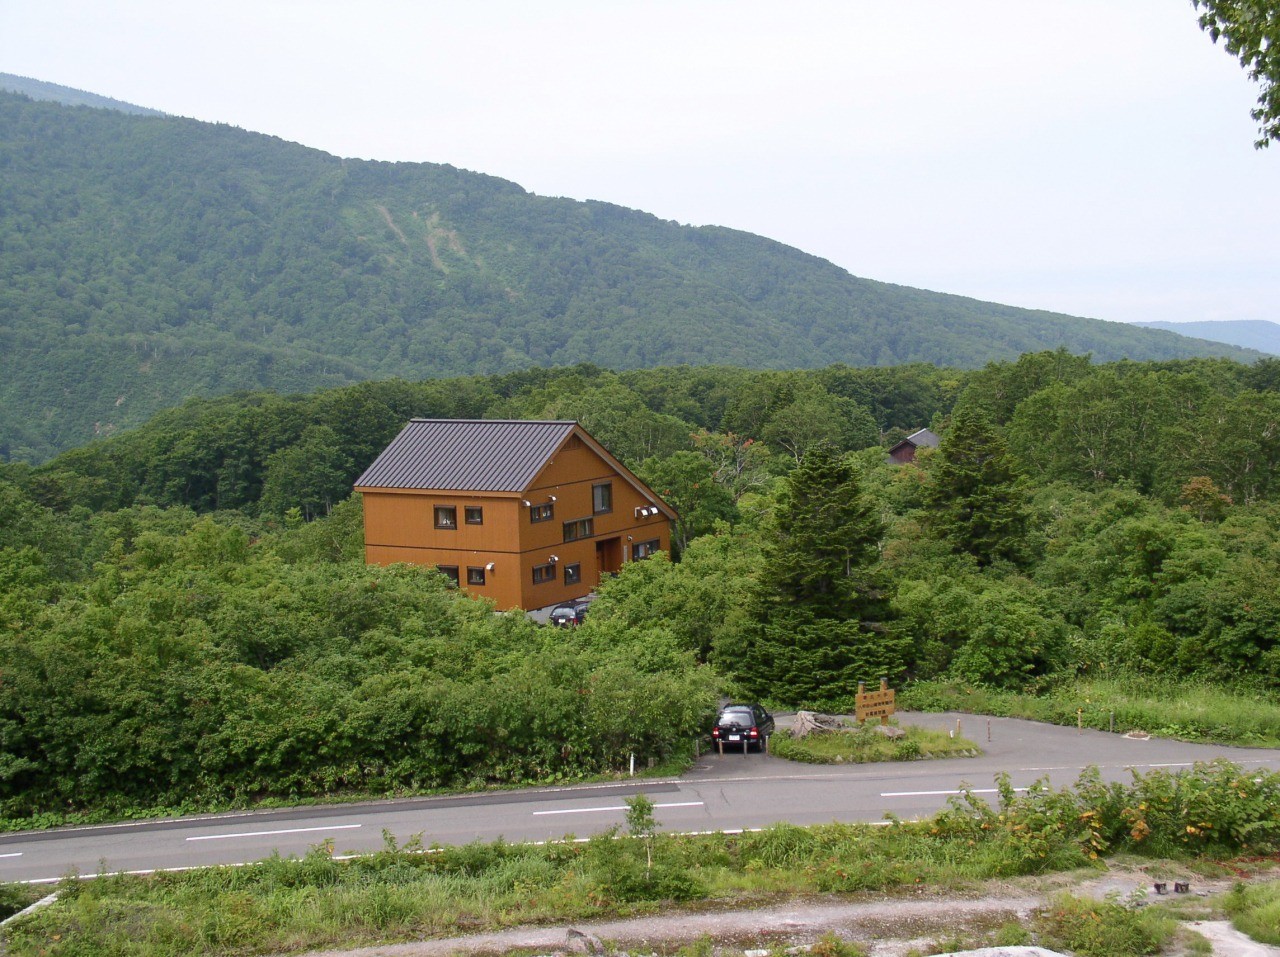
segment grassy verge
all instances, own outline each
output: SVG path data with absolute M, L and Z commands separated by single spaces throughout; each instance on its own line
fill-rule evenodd
M 770 741 L 770 750 L 775 756 L 810 763 L 859 763 L 914 760 L 953 757 L 972 757 L 981 753 L 980 748 L 973 742 L 963 738 L 954 738 L 941 730 L 907 727 L 902 737 L 895 739 L 887 737 L 869 726 L 851 727 L 846 731 L 812 734 L 802 738 L 794 738 L 786 733 L 775 734 Z
M 1064 683 L 1038 695 L 999 691 L 949 682 L 919 682 L 898 693 L 899 708 L 926 711 L 956 711 L 1033 719 L 1061 725 L 1076 725 L 1078 714 L 1085 727 L 1102 730 L 1113 728 L 1120 733 L 1138 730 L 1161 736 L 1247 746 L 1280 747 L 1280 703 L 1207 685 L 1142 678 L 1094 678 Z
M 671 910 L 674 905 L 710 901 L 758 904 L 790 896 L 946 888 L 976 888 L 993 879 L 1077 869 L 1113 853 L 1192 860 L 1280 851 L 1280 776 L 1215 763 L 1177 774 L 1158 770 L 1127 784 L 1104 784 L 1094 772 L 1061 792 L 1040 785 L 1018 793 L 1005 780 L 997 807 L 970 795 L 931 820 L 878 826 L 835 824 L 812 828 L 778 825 L 757 833 L 630 839 L 607 833 L 585 842 L 531 845 L 478 844 L 423 853 L 419 847 L 397 848 L 389 839 L 384 851 L 351 861 L 336 861 L 327 845 L 298 860 L 272 859 L 256 866 L 62 882 L 59 902 L 9 927 L 8 955 L 119 955 L 254 954 L 445 936 L 534 922 L 555 923 Z
M 1273 945 L 1280 945 L 1280 881 L 1253 886 L 1237 885 L 1228 897 L 1226 906 L 1235 927 L 1256 940 Z

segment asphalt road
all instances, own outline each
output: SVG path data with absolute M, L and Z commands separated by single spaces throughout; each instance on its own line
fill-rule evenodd
M 0 882 L 52 882 L 71 874 L 136 872 L 258 861 L 274 853 L 298 855 L 328 839 L 339 855 L 381 848 L 384 828 L 401 843 L 418 834 L 425 843 L 456 844 L 502 837 L 510 841 L 551 840 L 571 835 L 588 836 L 624 822 L 626 797 L 643 792 L 655 802 L 655 816 L 665 831 L 708 831 L 758 828 L 784 820 L 799 824 L 882 820 L 888 814 L 907 819 L 936 812 L 964 784 L 993 801 L 995 775 L 1007 770 L 1015 787 L 1026 787 L 1042 777 L 1059 786 L 1072 783 L 1086 766 L 1097 766 L 1106 780 L 1128 780 L 1132 770 L 1188 767 L 1195 762 L 1224 758 L 1247 766 L 1280 770 L 1280 750 L 1236 748 L 1154 739 L 1145 741 L 1012 719 L 967 716 L 901 714 L 900 723 L 954 729 L 959 719 L 963 735 L 982 745 L 985 754 L 977 758 L 866 765 L 826 766 L 803 765 L 760 754 L 709 755 L 679 779 L 516 791 L 192 817 L 171 820 L 0 834 Z

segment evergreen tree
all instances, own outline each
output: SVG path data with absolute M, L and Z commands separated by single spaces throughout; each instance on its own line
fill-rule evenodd
M 858 681 L 899 674 L 905 662 L 900 640 L 882 625 L 888 603 L 876 569 L 882 527 L 851 463 L 822 446 L 809 451 L 784 484 L 764 558 L 756 626 L 735 657 L 741 683 L 758 696 L 821 707 L 849 701 Z
M 957 409 L 930 468 L 930 482 L 926 495 L 929 524 L 958 551 L 973 555 L 981 565 L 989 565 L 998 559 L 1015 560 L 1021 553 L 1026 520 L 1025 497 L 1018 469 L 1004 442 L 980 407 L 968 406 Z

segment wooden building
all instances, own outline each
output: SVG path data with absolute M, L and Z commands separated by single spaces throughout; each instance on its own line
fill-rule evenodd
M 913 433 L 891 447 L 888 452 L 888 459 L 895 464 L 907 464 L 915 461 L 916 451 L 920 447 L 935 448 L 940 445 L 940 437 L 925 427 Z
M 678 514 L 574 421 L 412 420 L 358 479 L 354 488 L 363 495 L 366 561 L 371 564 L 406 562 L 434 565 L 469 592 L 492 599 L 499 608 L 536 609 L 582 597 L 624 564 L 670 548 L 670 527 Z

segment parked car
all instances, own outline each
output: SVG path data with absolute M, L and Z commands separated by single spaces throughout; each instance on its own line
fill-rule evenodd
M 712 742 L 734 748 L 745 744 L 748 749 L 754 746 L 762 751 L 767 748 L 767 738 L 773 734 L 775 727 L 774 717 L 758 703 L 728 704 L 719 710 L 712 731 Z
M 589 602 L 576 602 L 555 607 L 551 612 L 548 620 L 550 624 L 560 627 L 569 627 L 582 624 L 586 617 L 589 606 Z

